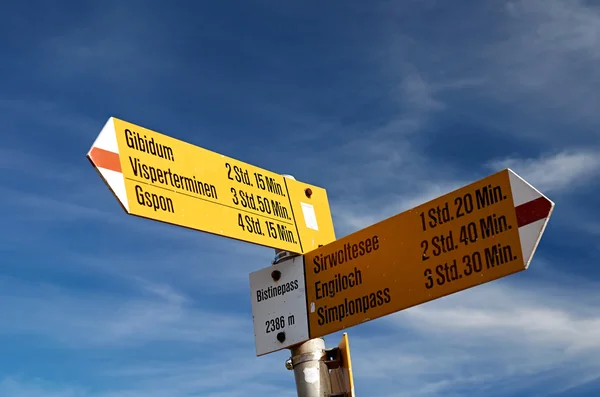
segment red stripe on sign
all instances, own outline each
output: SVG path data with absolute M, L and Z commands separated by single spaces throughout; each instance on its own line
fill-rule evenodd
M 552 204 L 549 200 L 544 197 L 541 197 L 536 199 L 520 205 L 515 208 L 516 212 L 517 222 L 519 228 L 548 217 L 552 208 Z
M 103 168 L 117 172 L 122 172 L 121 167 L 119 154 L 95 147 L 90 151 L 90 157 L 93 163 L 96 167 Z

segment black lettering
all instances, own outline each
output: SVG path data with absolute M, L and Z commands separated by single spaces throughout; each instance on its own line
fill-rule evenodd
M 324 313 L 325 308 L 323 307 L 319 307 L 317 310 L 317 314 L 319 318 L 318 320 L 318 324 L 322 326 L 323 325 L 325 324 L 325 320 Z
M 316 301 L 326 297 L 334 298 L 338 293 L 362 284 L 362 272 L 356 267 L 354 267 L 353 272 L 346 274 L 337 273 L 329 280 L 324 282 L 320 281 L 315 282 Z
M 313 262 L 314 266 L 313 271 L 316 275 L 317 274 L 321 271 L 321 262 L 320 260 L 322 257 L 318 255 L 317 255 L 313 257 Z
M 508 245 L 496 244 L 484 249 L 484 255 L 487 269 L 493 268 L 493 267 L 505 264 L 506 263 L 518 259 L 518 257 L 513 254 L 512 246 Z
M 370 303 L 370 307 L 376 307 L 377 305 L 377 297 L 375 293 L 370 293 L 372 294 L 369 294 Z
M 231 175 L 232 168 L 230 164 L 229 163 L 225 163 L 225 167 L 226 167 L 228 171 L 227 175 L 229 180 L 234 180 Z
M 430 258 L 427 254 L 427 252 L 429 245 L 427 240 L 423 240 L 420 245 L 423 251 L 422 254 L 422 261 L 425 261 L 429 259 Z
M 386 287 L 384 290 L 384 303 L 390 303 L 391 299 L 390 292 L 389 288 Z
M 432 270 L 430 269 L 425 269 L 424 274 L 424 275 L 426 279 L 427 280 L 425 285 L 427 289 L 431 289 L 434 285 L 434 284 L 432 276 Z
M 329 308 L 327 305 L 319 306 L 316 310 L 319 325 L 324 325 L 336 321 L 341 322 L 346 318 L 359 314 L 365 314 L 371 309 L 387 304 L 391 302 L 391 296 L 389 287 L 384 289 L 372 292 L 368 294 L 349 300 L 346 298 L 338 305 Z
M 149 168 L 146 164 L 142 164 L 142 177 L 145 179 L 149 180 L 150 178 Z M 139 160 L 138 161 L 139 163 Z
M 473 205 L 473 199 L 471 193 L 467 193 L 463 196 L 455 197 L 454 204 L 457 206 L 456 211 L 456 219 L 472 212 L 474 208 Z
M 487 238 L 492 237 L 505 231 L 511 229 L 506 218 L 506 216 L 502 215 L 498 217 L 494 214 L 493 214 L 483 218 L 481 218 L 479 222 L 482 238 Z
M 323 247 L 312 252 L 313 272 L 316 274 L 326 270 L 346 263 L 377 250 L 380 248 L 379 236 L 375 235 L 373 237 L 367 238 L 356 243 L 345 243 L 339 248 L 330 253 L 324 252 L 329 249 Z
M 138 174 L 138 163 L 136 160 L 138 159 L 134 159 L 130 156 L 129 155 L 129 159 L 132 169 L 132 170 L 135 176 L 139 175 Z
M 379 240 L 377 235 L 376 235 L 372 237 L 373 247 L 374 250 L 378 250 L 379 248 Z
M 265 301 L 273 297 L 282 296 L 299 288 L 299 283 L 297 279 L 275 286 L 269 286 L 267 289 L 257 290 L 257 302 Z
M 126 143 L 128 147 L 141 152 L 150 154 L 156 157 L 162 158 L 174 162 L 175 160 L 173 151 L 171 147 L 155 142 L 154 137 L 148 139 L 146 135 L 142 136 L 137 132 L 126 129 L 124 131 Z
M 507 197 L 503 194 L 501 186 L 493 186 L 493 188 L 491 184 L 475 190 L 475 198 L 478 209 L 482 209 L 501 201 L 505 200 Z
M 128 147 L 133 149 L 137 149 L 136 144 L 135 146 L 135 141 L 133 138 L 132 133 L 129 129 L 125 129 L 125 133 L 126 143 Z
M 207 197 L 217 199 L 217 195 L 216 188 L 214 185 L 206 183 L 204 183 L 204 190 L 205 194 Z
M 169 168 L 166 169 L 156 168 L 143 163 L 137 158 L 129 156 L 130 163 L 134 176 L 145 179 L 152 184 L 158 183 L 168 187 L 173 187 L 184 190 L 187 192 L 208 197 L 214 199 L 218 199 L 217 189 L 214 185 L 197 180 L 196 176 L 189 177 L 180 175 L 175 173 Z
M 140 185 L 135 185 L 136 198 L 138 203 L 139 204 L 146 207 L 152 208 L 155 212 L 159 210 L 165 212 L 175 213 L 174 209 L 174 205 L 172 199 L 168 197 L 144 191 Z
M 439 265 L 437 266 L 436 267 L 436 273 L 438 276 L 438 278 L 436 280 L 437 285 L 441 286 L 442 285 L 445 283 L 446 279 L 444 271 L 444 265 Z M 446 267 L 447 269 L 447 265 L 446 263 Z

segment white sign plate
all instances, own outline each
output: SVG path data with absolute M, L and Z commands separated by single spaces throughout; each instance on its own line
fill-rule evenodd
M 305 341 L 309 339 L 303 257 L 299 256 L 249 274 L 256 350 L 258 356 L 284 349 Z M 279 279 L 275 281 L 272 274 L 275 270 L 280 273 Z

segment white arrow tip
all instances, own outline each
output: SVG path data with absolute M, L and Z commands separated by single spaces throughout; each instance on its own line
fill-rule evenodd
M 117 198 L 125 210 L 129 213 L 129 209 L 124 179 L 122 172 L 117 141 L 113 118 L 111 116 L 96 139 L 87 155 L 88 158 L 100 174 L 105 183 Z
M 554 208 L 555 204 L 538 190 L 510 169 L 508 169 L 511 188 L 516 213 L 523 258 L 525 269 L 527 269 L 541 238 Z

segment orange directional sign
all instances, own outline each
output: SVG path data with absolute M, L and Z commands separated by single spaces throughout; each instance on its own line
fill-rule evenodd
M 87 156 L 123 207 L 129 214 L 295 253 L 304 253 L 336 239 L 325 189 L 303 183 L 173 138 L 131 123 L 111 117 L 95 141 Z
M 507 169 L 333 242 L 304 255 L 308 321 L 310 338 L 319 337 L 512 274 L 527 269 L 554 206 L 552 202 L 513 172 Z
M 433 300 L 527 269 L 552 212 L 555 204 L 512 171 L 507 169 L 309 252 L 303 256 L 303 278 L 298 274 L 297 267 L 289 260 L 251 274 L 250 280 L 257 355 L 263 355 L 312 338 L 317 338 Z M 275 292 L 267 303 L 262 298 L 266 289 Z M 290 319 L 295 321 L 281 321 L 269 328 L 271 318 Z M 295 281 L 293 292 L 286 287 L 287 279 Z M 280 278 L 276 280 L 271 277 L 273 269 L 280 273 Z

